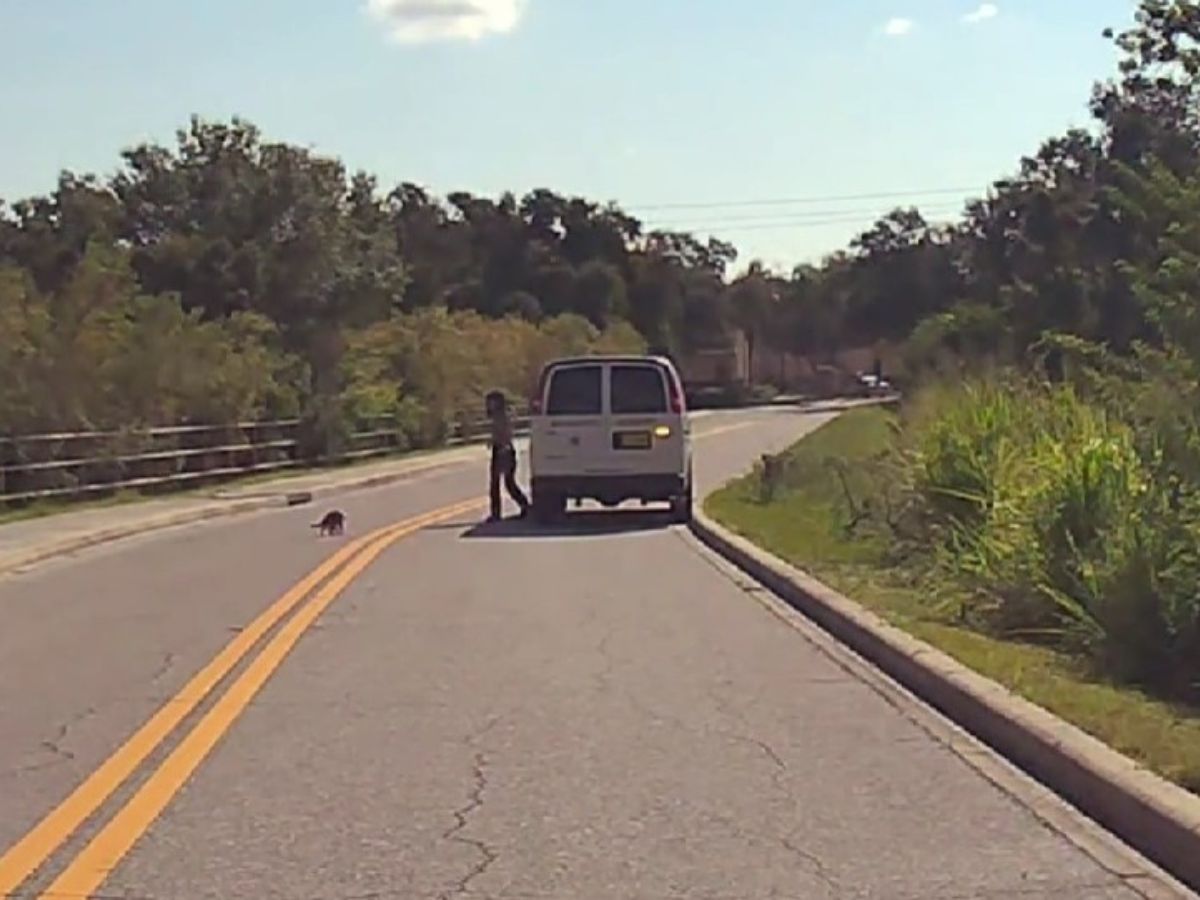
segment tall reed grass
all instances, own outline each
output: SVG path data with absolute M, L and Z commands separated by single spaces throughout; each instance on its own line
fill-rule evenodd
M 1142 410 L 1116 408 L 1064 385 L 1051 386 L 1010 377 L 932 386 L 920 393 L 903 416 L 894 448 L 919 537 L 931 564 L 929 573 L 967 598 L 964 613 L 976 626 L 1009 637 L 1046 644 L 1086 656 L 1103 673 L 1177 699 L 1200 700 L 1200 488 L 1186 467 L 1174 465 L 1163 449 L 1179 445 L 1179 410 L 1161 425 Z

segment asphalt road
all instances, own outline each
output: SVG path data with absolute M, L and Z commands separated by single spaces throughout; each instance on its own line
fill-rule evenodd
M 212 696 L 180 690 L 242 630 L 341 545 L 382 526 L 481 495 L 483 472 L 458 466 L 388 488 L 346 494 L 336 502 L 349 513 L 351 532 L 345 540 L 318 540 L 308 526 L 325 507 L 270 511 L 126 541 L 0 581 L 0 845 L 0 885 L 13 864 L 56 850 L 15 896 L 80 895 L 79 884 L 107 897 L 185 900 L 251 898 L 578 898 L 582 900 L 828 898 L 1128 898 L 1157 895 L 1150 866 L 1076 816 L 808 625 L 773 608 L 769 599 L 658 514 L 583 512 L 572 526 L 545 530 L 524 522 L 481 527 L 482 508 L 400 535 L 345 587 L 272 670 L 252 652 Z M 707 491 L 828 418 L 781 409 L 711 416 L 698 422 L 697 477 Z M 160 710 L 187 712 L 199 704 L 118 790 L 76 789 Z M 43 846 L 25 836 L 68 796 L 75 811 L 100 806 L 65 843 L 45 825 Z M 255 676 L 266 681 L 257 695 L 238 686 Z

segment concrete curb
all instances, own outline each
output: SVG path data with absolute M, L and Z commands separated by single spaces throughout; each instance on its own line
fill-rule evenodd
M 1200 891 L 1200 798 L 1165 780 L 1077 728 L 966 667 L 940 651 L 910 635 L 719 524 L 697 508 L 691 529 L 700 541 L 751 576 L 846 645 L 1184 883 Z
M 244 499 L 232 498 L 189 510 L 132 521 L 115 527 L 99 529 L 8 556 L 0 559 L 0 577 L 30 566 L 97 546 L 156 531 L 230 517 L 276 507 L 285 508 L 287 495 L 291 492 L 284 485 L 275 493 L 248 496 Z M 465 459 L 468 455 L 462 447 L 433 454 L 428 460 L 392 472 L 344 481 L 338 481 L 303 490 L 314 499 L 344 492 L 388 485 L 408 478 L 458 464 L 460 455 Z
M 275 501 L 271 500 L 251 500 L 238 503 L 230 502 L 142 520 L 111 528 L 88 532 L 66 540 L 44 545 L 0 559 L 0 576 L 61 556 L 68 555 L 82 550 L 149 532 L 236 515 L 271 506 Z

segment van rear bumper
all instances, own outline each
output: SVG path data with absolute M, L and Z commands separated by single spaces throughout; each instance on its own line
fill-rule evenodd
M 683 494 L 688 487 L 684 476 L 667 474 L 640 474 L 636 475 L 596 476 L 555 476 L 533 477 L 531 481 L 532 490 L 535 496 L 593 500 L 608 504 L 615 504 L 631 500 L 643 500 L 649 502 L 667 502 Z

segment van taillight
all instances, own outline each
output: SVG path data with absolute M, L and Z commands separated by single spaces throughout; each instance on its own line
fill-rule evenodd
M 678 414 L 683 414 L 685 411 L 685 399 L 680 384 L 674 376 L 668 375 L 667 381 L 668 381 L 670 397 L 670 407 L 672 412 Z
M 537 386 L 529 401 L 529 409 L 530 415 L 540 415 L 542 411 L 544 394 L 548 378 L 548 371 L 543 371 L 539 378 Z

